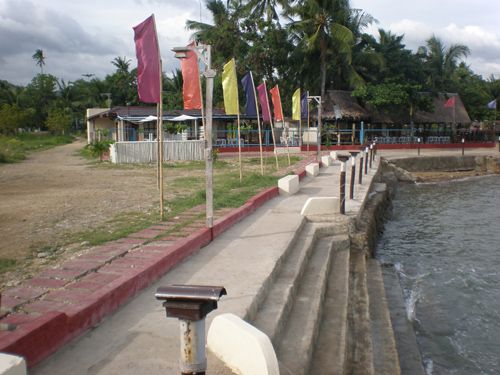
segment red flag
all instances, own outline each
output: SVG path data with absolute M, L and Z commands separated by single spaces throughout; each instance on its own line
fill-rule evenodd
M 196 47 L 194 41 L 187 46 L 191 49 L 186 53 L 186 57 L 181 59 L 181 67 L 183 79 L 183 93 L 184 109 L 202 109 L 200 84 L 199 71 L 198 58 L 196 54 L 192 49 Z
M 265 82 L 264 82 L 257 87 L 258 96 L 259 102 L 261 106 L 262 111 L 262 115 L 263 121 L 271 121 L 271 119 L 269 107 L 269 103 L 267 94 L 267 90 Z
M 274 110 L 274 117 L 275 121 L 283 121 L 283 115 L 279 88 L 277 84 L 276 86 L 269 90 L 271 94 Z
M 444 107 L 447 108 L 454 107 L 455 105 L 455 96 L 451 97 L 445 102 Z
M 146 103 L 159 103 L 161 99 L 160 84 L 161 75 L 160 74 L 160 55 L 155 23 L 153 14 L 144 21 L 133 28 L 134 32 L 134 38 L 136 49 L 136 54 L 138 62 L 137 75 L 137 84 L 139 100 Z

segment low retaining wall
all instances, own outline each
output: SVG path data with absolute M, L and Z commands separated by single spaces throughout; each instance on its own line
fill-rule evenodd
M 140 141 L 138 142 L 117 142 L 111 145 L 110 150 L 110 156 L 111 162 L 118 164 L 137 163 L 152 163 L 157 161 L 157 141 Z M 203 160 L 204 156 L 204 140 L 192 140 L 190 141 L 164 141 L 163 144 L 164 161 L 175 161 L 198 160 Z

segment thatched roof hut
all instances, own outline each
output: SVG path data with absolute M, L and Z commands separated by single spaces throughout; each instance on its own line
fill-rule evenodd
M 339 117 L 343 120 L 350 120 L 355 121 L 368 120 L 370 117 L 370 113 L 360 105 L 356 98 L 351 96 L 351 91 L 335 90 L 329 90 L 326 94 L 326 98 L 323 99 L 322 118 L 325 120 L 334 120 Z M 317 119 L 317 109 L 311 110 L 311 119 Z
M 440 93 L 432 99 L 432 104 L 435 111 L 429 112 L 420 110 L 416 110 L 413 117 L 414 124 L 422 124 L 439 123 L 454 124 L 452 123 L 467 125 L 471 123 L 471 120 L 459 95 L 455 93 Z M 408 112 L 402 113 L 390 113 L 383 111 L 371 110 L 371 123 L 403 124 L 404 123 L 409 124 L 411 120 Z M 455 106 L 445 107 L 445 103 L 454 96 L 455 100 Z

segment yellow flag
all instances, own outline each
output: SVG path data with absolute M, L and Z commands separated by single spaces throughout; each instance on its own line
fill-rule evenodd
M 295 120 L 300 120 L 301 116 L 301 95 L 300 88 L 294 92 L 294 93 L 292 97 L 292 119 Z
M 238 92 L 236 71 L 235 62 L 234 58 L 227 63 L 223 66 L 222 80 L 224 101 L 224 105 L 226 114 L 230 115 L 239 114 L 239 107 Z

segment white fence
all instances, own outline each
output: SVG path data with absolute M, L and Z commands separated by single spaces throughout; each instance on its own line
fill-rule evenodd
M 153 163 L 157 161 L 157 141 L 139 141 L 137 142 L 117 142 L 111 145 L 110 150 L 110 159 L 112 163 L 120 164 L 133 163 Z M 189 141 L 163 141 L 164 161 L 197 160 L 204 160 L 204 140 L 191 140 Z

